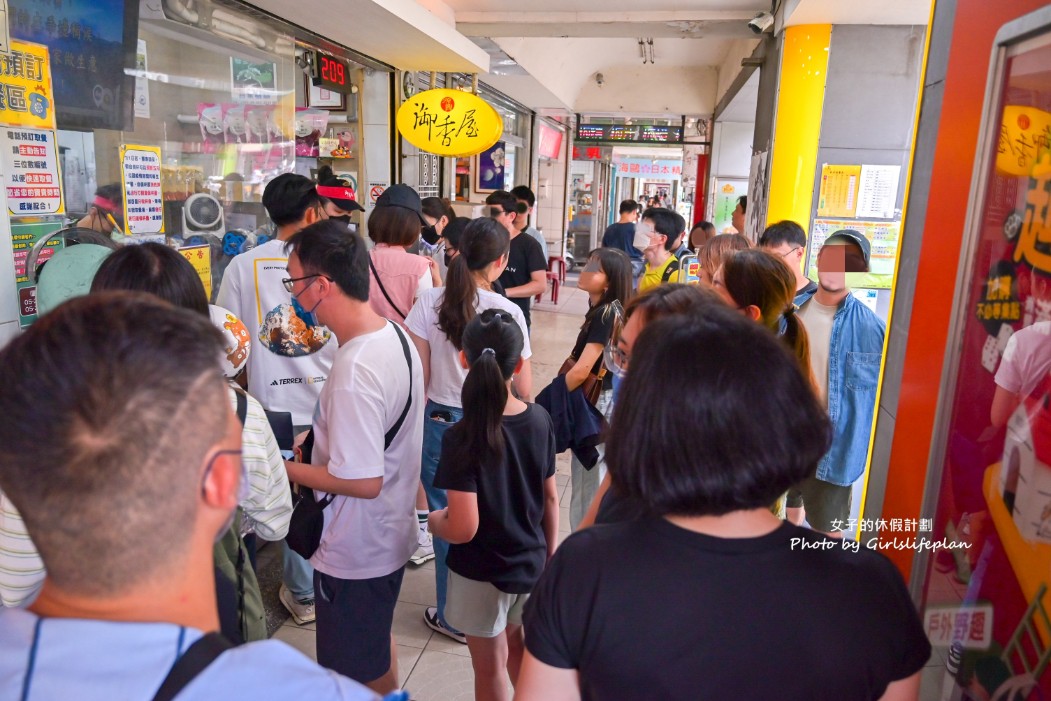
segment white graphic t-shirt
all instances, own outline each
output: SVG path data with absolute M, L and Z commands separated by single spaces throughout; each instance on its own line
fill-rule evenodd
M 339 343 L 325 326 L 308 327 L 294 308 L 290 293 L 285 290 L 281 280 L 289 276 L 284 241 L 273 240 L 235 257 L 225 272 L 216 303 L 230 310 L 243 321 L 253 335 L 253 346 L 248 362 L 249 383 L 248 390 L 267 410 L 291 412 L 294 425 L 309 425 L 318 396 L 330 370 Z

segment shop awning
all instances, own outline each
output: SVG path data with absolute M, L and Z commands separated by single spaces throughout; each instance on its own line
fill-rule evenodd
M 444 19 L 426 9 L 414 0 L 321 0 L 296 0 L 295 4 L 282 0 L 251 0 L 251 4 L 276 16 L 296 24 L 318 35 L 382 62 L 403 70 L 484 73 L 489 71 L 489 55 L 455 29 L 452 18 Z

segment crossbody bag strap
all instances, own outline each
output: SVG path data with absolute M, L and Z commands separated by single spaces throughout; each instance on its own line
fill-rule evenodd
M 413 374 L 411 353 L 408 341 L 404 333 L 397 324 L 392 323 L 394 329 L 400 340 L 409 372 L 409 391 L 406 403 L 397 421 L 385 435 L 384 451 L 387 450 L 400 430 L 406 418 L 411 406 L 413 389 Z
M 244 428 L 247 418 L 247 397 L 245 391 L 239 387 L 233 387 L 236 397 L 236 412 L 240 423 Z
M 220 633 L 213 632 L 203 636 L 194 643 L 179 657 L 154 695 L 152 701 L 171 701 L 224 652 L 233 646 Z
M 403 313 L 390 297 L 383 285 L 378 272 L 375 267 L 370 253 L 368 256 L 369 265 L 381 292 L 389 304 L 400 317 L 404 320 L 407 318 L 407 314 Z
M 679 270 L 680 266 L 678 259 L 673 258 L 672 262 L 667 265 L 662 275 L 662 282 L 668 282 L 674 273 Z

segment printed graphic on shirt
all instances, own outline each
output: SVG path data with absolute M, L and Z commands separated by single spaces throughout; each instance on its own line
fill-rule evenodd
M 263 315 L 260 309 L 261 322 L 258 337 L 264 348 L 276 355 L 286 357 L 299 357 L 311 355 L 321 350 L 331 338 L 331 332 L 324 326 L 308 326 L 297 312 L 292 302 L 283 302 Z M 260 279 L 265 279 L 268 285 L 280 284 L 280 278 L 287 274 L 283 260 L 269 259 L 260 259 L 255 261 L 256 299 L 261 302 L 265 295 L 260 294 Z

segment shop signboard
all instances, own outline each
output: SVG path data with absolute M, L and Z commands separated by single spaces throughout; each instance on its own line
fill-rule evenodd
M 45 129 L 55 129 L 55 100 L 52 88 L 48 50 L 45 46 L 12 40 L 10 51 L 0 53 L 0 124 L 11 126 L 23 126 Z
M 634 177 L 647 176 L 647 180 L 680 180 L 682 175 L 682 161 L 677 159 L 618 158 L 614 156 L 613 163 L 617 177 Z
M 479 154 L 493 147 L 503 134 L 503 120 L 495 109 L 479 97 L 471 93 L 453 89 L 435 89 L 422 92 L 405 101 L 399 109 L 396 118 L 397 128 L 402 137 L 421 150 L 442 156 L 465 157 Z
M 146 146 L 124 144 L 120 148 L 122 183 L 123 187 L 126 233 L 130 235 L 164 233 L 163 200 L 161 177 L 161 148 Z
M 35 321 L 37 314 L 37 286 L 35 282 L 31 283 L 26 265 L 30 253 L 35 245 L 43 239 L 48 239 L 42 247 L 36 262 L 37 266 L 46 261 L 65 244 L 62 236 L 51 236 L 62 227 L 61 221 L 45 221 L 43 222 L 11 222 L 11 232 L 20 327 L 25 329 Z
M 140 1 L 136 0 L 8 0 L 11 38 L 44 45 L 49 50 L 54 82 L 54 97 L 48 96 L 57 111 L 61 129 L 115 129 L 130 128 L 132 121 L 132 103 L 134 81 L 130 73 L 134 70 Z
M 8 208 L 13 216 L 34 216 L 64 213 L 56 135 L 54 131 L 25 128 L 0 128 L 0 150 L 3 154 L 4 179 Z

